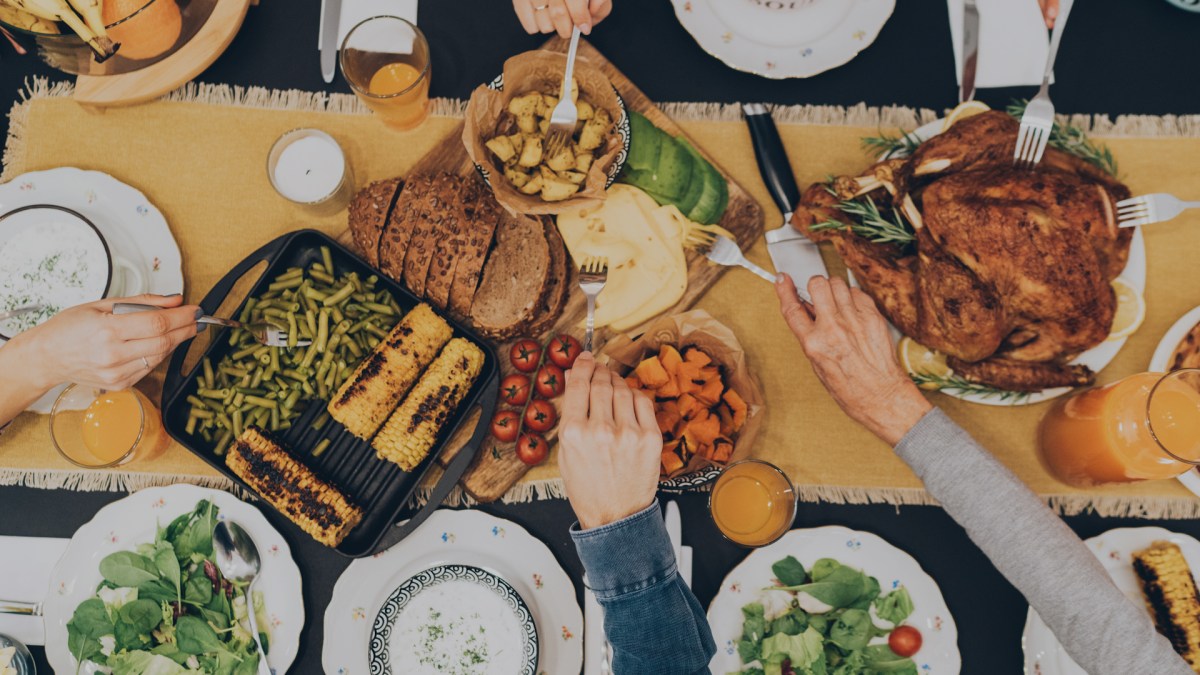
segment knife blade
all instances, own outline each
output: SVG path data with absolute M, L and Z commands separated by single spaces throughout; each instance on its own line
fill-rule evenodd
M 340 29 L 340 19 L 342 0 L 323 0 L 321 26 L 320 62 L 323 79 L 327 83 L 332 83 L 336 72 L 338 49 L 338 37 Z
M 980 18 L 976 0 L 964 0 L 963 30 L 962 35 L 962 71 L 959 97 L 960 103 L 974 99 L 975 93 L 975 84 L 979 45 L 979 24 Z
M 812 303 L 806 289 L 808 280 L 813 276 L 826 275 L 827 270 L 817 245 L 791 226 L 791 219 L 800 202 L 800 193 L 786 153 L 769 109 L 761 103 L 743 104 L 743 111 L 751 136 L 760 173 L 774 201 L 783 215 L 781 226 L 765 231 L 768 251 L 777 273 L 786 273 L 795 281 L 799 297 L 807 302 Z

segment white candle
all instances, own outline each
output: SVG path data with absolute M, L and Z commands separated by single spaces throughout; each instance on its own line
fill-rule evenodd
M 269 164 L 272 184 L 280 194 L 291 201 L 303 204 L 317 204 L 333 197 L 345 183 L 348 168 L 344 153 L 335 140 L 323 132 L 313 129 L 299 129 L 287 133 L 277 141 L 271 152 Z

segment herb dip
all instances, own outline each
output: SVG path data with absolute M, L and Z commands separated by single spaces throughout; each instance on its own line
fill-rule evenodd
M 25 313 L 0 322 L 0 332 L 11 336 L 42 323 L 63 309 L 101 299 L 109 280 L 110 266 L 105 250 L 94 232 L 78 223 L 59 221 L 24 227 L 0 246 L 0 313 L 33 304 L 43 304 L 42 309 Z
M 414 597 L 396 620 L 389 649 L 394 671 L 412 675 L 503 675 L 520 673 L 523 663 L 524 632 L 518 618 L 502 598 L 486 587 L 467 581 L 448 581 L 427 588 Z

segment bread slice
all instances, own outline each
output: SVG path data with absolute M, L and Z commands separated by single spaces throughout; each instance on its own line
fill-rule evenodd
M 420 213 L 423 209 L 422 202 L 430 198 L 432 183 L 432 179 L 426 176 L 411 177 L 403 187 L 389 217 L 379 243 L 378 257 L 380 270 L 397 282 L 402 281 L 405 258 L 413 230 Z
M 435 233 L 435 250 L 430 262 L 425 282 L 425 297 L 432 304 L 441 310 L 447 307 L 456 272 L 456 268 L 466 247 L 471 225 L 466 208 L 467 204 L 473 204 L 479 200 L 482 192 L 480 184 L 469 177 L 460 182 L 460 188 L 453 200 L 447 201 L 445 217 L 442 221 L 442 229 Z
M 466 239 L 454 270 L 454 277 L 449 296 L 449 308 L 455 313 L 464 317 L 468 316 L 495 234 L 503 210 L 489 189 L 480 189 L 478 198 L 474 200 L 464 200 L 463 205 L 466 218 L 460 231 L 465 230 Z
M 481 280 L 473 301 L 469 318 L 479 331 L 495 339 L 505 339 L 518 333 L 523 327 L 527 327 L 544 299 L 544 292 L 549 279 L 551 262 L 550 249 L 542 223 L 531 218 L 511 215 L 504 212 L 496 231 L 496 244 L 484 267 Z
M 564 242 L 552 218 L 542 218 L 548 243 L 551 260 L 551 268 L 543 303 L 539 307 L 528 329 L 530 335 L 536 337 L 555 327 L 561 316 L 567 301 L 572 280 L 570 259 Z
M 379 243 L 391 213 L 403 186 L 402 178 L 374 182 L 358 192 L 349 205 L 349 226 L 354 243 L 360 254 L 374 267 L 379 267 Z
M 434 177 L 429 193 L 429 198 L 421 202 L 422 207 L 415 221 L 404 260 L 403 277 L 404 284 L 417 296 L 424 297 L 426 292 L 426 280 L 439 238 L 448 228 L 447 220 L 451 215 L 453 203 L 457 200 L 462 180 L 460 176 L 443 173 Z

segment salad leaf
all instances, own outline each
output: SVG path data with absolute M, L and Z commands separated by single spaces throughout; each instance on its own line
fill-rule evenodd
M 867 576 L 867 587 L 863 594 L 854 602 L 847 606 L 854 609 L 868 610 L 871 606 L 875 599 L 879 597 L 881 588 L 878 580 L 873 577 Z
M 213 595 L 212 582 L 201 574 L 191 576 L 184 585 L 183 594 L 183 601 L 187 603 L 199 606 L 206 606 L 211 602 Z
M 102 559 L 98 568 L 103 578 L 119 587 L 138 587 L 142 584 L 159 578 L 160 576 L 154 563 L 143 556 L 131 551 L 119 551 L 111 554 Z
M 112 670 L 113 675 L 178 675 L 186 672 L 184 668 L 174 661 L 164 656 L 141 650 L 137 650 L 110 657 L 107 664 Z
M 157 578 L 139 585 L 138 590 L 138 597 L 142 599 L 147 599 L 159 602 L 165 601 L 174 602 L 178 599 L 177 591 L 172 584 L 162 579 Z
M 181 597 L 181 568 L 172 546 L 165 542 L 161 542 L 156 545 L 153 560 L 161 578 L 163 580 L 174 586 L 177 602 Z
M 818 662 L 824 663 L 823 637 L 815 630 L 809 628 L 799 635 L 776 634 L 764 639 L 762 643 L 762 655 L 764 659 L 769 661 L 778 656 L 782 656 L 788 659 L 793 670 L 797 673 L 801 673 L 807 668 Z
M 781 587 L 774 589 L 802 593 L 834 609 L 849 607 L 863 596 L 868 593 L 871 586 L 868 577 L 862 572 L 833 561 L 833 567 L 821 567 L 826 560 L 819 560 L 812 573 L 813 583 Z
M 742 638 L 757 645 L 766 636 L 766 620 L 764 614 L 765 610 L 761 603 L 751 603 L 743 606 L 742 611 L 744 619 Z
M 905 586 L 900 586 L 898 589 L 878 598 L 874 604 L 877 613 L 880 618 L 897 626 L 912 614 L 914 608 L 911 598 Z
M 736 648 L 740 659 L 743 664 L 750 664 L 760 659 L 759 643 L 746 640 L 738 640 L 736 646 Z
M 238 664 L 234 669 L 233 675 L 255 675 L 258 670 L 258 665 L 259 655 L 255 652 L 246 655 Z
M 772 564 L 772 571 L 779 582 L 785 586 L 801 585 L 807 581 L 807 572 L 801 563 L 794 556 L 789 556 Z
M 780 633 L 790 635 L 798 635 L 808 627 L 808 616 L 801 608 L 796 607 L 770 621 L 770 633 L 775 634 Z
M 860 609 L 847 609 L 838 616 L 829 629 L 829 641 L 848 651 L 856 651 L 865 648 L 874 634 L 874 626 L 868 612 Z
M 209 501 L 201 501 L 177 534 L 172 540 L 176 554 L 180 559 L 189 558 L 194 552 L 206 556 L 212 556 L 212 536 L 216 521 L 216 509 Z
M 191 615 L 185 615 L 178 619 L 175 627 L 176 643 L 181 651 L 194 655 L 198 655 L 226 651 L 224 644 L 213 629 L 206 621 Z
M 868 673 L 898 673 L 904 675 L 917 675 L 917 669 L 915 664 L 911 659 L 897 655 L 885 644 L 869 646 L 862 651 Z
M 103 662 L 102 646 L 100 642 L 101 637 L 114 634 L 113 624 L 103 601 L 98 598 L 90 598 L 79 605 L 67 625 L 68 631 L 68 648 L 79 664 L 88 659 L 99 663 Z

